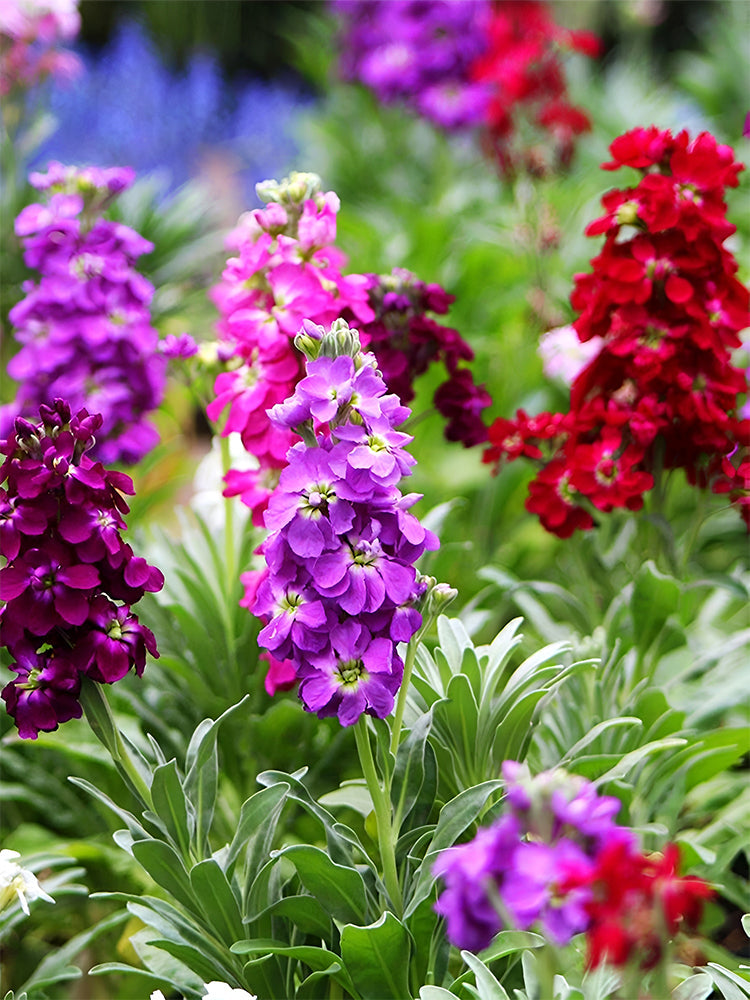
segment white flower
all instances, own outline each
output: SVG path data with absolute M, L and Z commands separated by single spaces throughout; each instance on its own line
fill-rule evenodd
M 150 996 L 150 1000 L 165 1000 L 164 995 L 161 990 L 157 990 L 152 992 Z
M 257 1000 L 257 997 L 240 988 L 232 988 L 227 983 L 217 981 L 213 981 L 203 985 L 207 991 L 204 995 L 203 1000 Z
M 538 348 L 538 353 L 542 360 L 544 373 L 549 378 L 557 378 L 570 385 L 581 371 L 599 352 L 603 343 L 603 337 L 594 337 L 586 342 L 581 342 L 573 325 L 554 328 L 541 336 Z
M 4 849 L 0 851 L 0 912 L 18 901 L 25 914 L 30 914 L 28 903 L 40 897 L 54 904 L 54 899 L 42 889 L 35 875 L 30 871 L 20 866 L 14 859 L 20 857 L 19 852 Z

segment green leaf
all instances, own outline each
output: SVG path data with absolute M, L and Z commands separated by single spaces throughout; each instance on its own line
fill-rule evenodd
M 172 760 L 155 768 L 152 779 L 151 793 L 154 810 L 163 822 L 168 833 L 178 848 L 183 858 L 188 858 L 191 838 L 191 829 L 194 829 L 194 811 L 188 808 L 188 803 L 177 770 L 176 760 Z
M 432 724 L 432 708 L 415 721 L 407 738 L 398 748 L 391 790 L 391 798 L 394 809 L 394 829 L 399 832 L 403 821 L 411 812 L 420 796 L 426 778 L 425 757 L 428 746 L 427 740 Z
M 238 901 L 221 867 L 212 859 L 205 859 L 190 869 L 190 882 L 196 898 L 212 929 L 228 946 L 244 937 L 245 931 Z
M 702 971 L 687 978 L 672 991 L 672 1000 L 707 1000 L 713 992 L 713 982 L 710 976 Z
M 612 767 L 603 774 L 599 775 L 595 780 L 596 785 L 602 785 L 608 782 L 624 778 L 643 760 L 650 755 L 686 745 L 687 740 L 680 738 L 668 738 L 650 742 L 627 753 Z
M 373 810 L 372 798 L 364 778 L 344 780 L 339 788 L 320 796 L 318 800 L 322 805 L 329 807 L 346 807 L 359 814 L 364 818 L 368 817 Z
M 411 897 L 405 910 L 405 916 L 409 916 L 423 900 L 429 896 L 435 884 L 435 880 L 430 867 L 440 851 L 455 844 L 460 836 L 475 820 L 492 794 L 504 785 L 500 779 L 493 779 L 464 790 L 443 806 L 426 855 L 415 874 Z
M 289 783 L 281 781 L 255 793 L 243 803 L 235 833 L 223 863 L 226 870 L 231 872 L 238 855 L 245 847 L 248 851 L 248 876 L 252 878 L 256 874 L 256 870 L 266 862 L 285 800 L 290 790 Z
M 642 728 L 643 724 L 640 718 L 634 717 L 622 716 L 605 720 L 595 725 L 567 751 L 561 763 L 563 765 L 568 765 L 574 768 L 576 758 L 582 755 L 582 752 L 586 749 L 607 731 L 622 727 L 626 727 L 633 730 Z
M 750 981 L 741 978 L 732 971 L 713 962 L 709 962 L 705 970 L 712 978 L 716 987 L 721 993 L 725 1000 L 746 1000 L 750 995 Z
M 171 939 L 151 939 L 148 943 L 153 947 L 163 950 L 184 964 L 192 971 L 200 976 L 206 982 L 220 979 L 226 981 L 234 978 L 232 971 L 226 966 L 216 966 L 208 959 L 202 949 Z
M 482 647 L 482 653 L 486 650 L 487 658 L 484 681 L 485 697 L 492 697 L 502 677 L 503 672 L 511 652 L 521 643 L 523 637 L 515 634 L 523 621 L 520 617 L 510 621 L 492 641 L 488 647 Z
M 360 922 L 366 919 L 367 905 L 365 885 L 361 874 L 354 868 L 335 864 L 325 852 L 311 845 L 299 844 L 284 848 L 279 854 L 290 859 L 294 865 L 304 887 L 337 919 L 347 922 Z
M 510 954 L 521 951 L 542 947 L 545 943 L 545 938 L 538 934 L 526 931 L 506 930 L 497 934 L 490 945 L 483 952 L 483 959 L 488 962 L 493 961 Z
M 669 616 L 677 611 L 681 594 L 680 587 L 676 580 L 661 573 L 650 559 L 639 570 L 634 581 L 630 602 L 630 608 L 634 625 L 635 643 L 643 653 L 650 648 Z
M 294 774 L 288 774 L 274 770 L 266 771 L 257 776 L 257 780 L 261 785 L 269 786 L 279 782 L 285 782 L 289 784 L 289 796 L 301 805 L 309 815 L 316 819 L 325 833 L 328 851 L 332 859 L 338 862 L 352 863 L 352 854 L 350 842 L 340 834 L 341 825 L 336 823 L 335 818 L 314 800 L 300 779 L 306 772 L 306 768 Z
M 448 990 L 441 987 L 430 985 L 425 985 L 420 988 L 419 996 L 419 1000 L 455 1000 L 457 995 Z
M 723 729 L 703 735 L 700 740 L 701 752 L 687 771 L 686 782 L 686 792 L 723 771 L 728 771 L 734 763 L 745 755 L 750 744 L 750 727 L 728 727 Z
M 81 788 L 104 804 L 122 820 L 135 839 L 145 839 L 150 836 L 133 814 L 121 807 L 89 781 L 71 775 L 68 780 L 73 784 Z
M 337 972 L 331 971 L 334 964 L 338 964 L 339 956 L 335 953 L 322 948 L 302 945 L 290 946 L 272 939 L 250 939 L 235 943 L 230 949 L 234 954 L 243 955 L 249 954 L 262 955 L 269 954 L 285 956 L 302 962 L 314 971 L 321 972 L 326 971 L 347 990 L 351 993 L 355 992 L 352 981 L 345 967 Z
M 187 872 L 177 852 L 165 842 L 152 839 L 133 842 L 131 849 L 133 855 L 155 882 L 172 895 L 190 910 L 195 908 L 196 902 Z
M 341 955 L 354 984 L 363 1000 L 381 1000 L 385 997 L 404 998 L 409 996 L 408 974 L 410 958 L 410 938 L 407 930 L 392 912 L 386 912 L 375 922 L 365 927 L 348 924 L 341 930 Z
M 19 989 L 18 994 L 27 992 L 33 995 L 58 982 L 80 977 L 82 973 L 79 969 L 68 964 L 100 935 L 122 924 L 127 918 L 127 912 L 119 912 L 106 918 L 70 939 L 63 945 L 51 951 L 40 963 L 29 978 Z
M 218 783 L 218 758 L 216 744 L 219 727 L 228 717 L 243 706 L 249 700 L 247 696 L 238 703 L 230 707 L 215 720 L 205 719 L 196 727 L 187 749 L 185 761 L 186 776 L 183 785 L 185 794 L 193 806 L 195 821 L 194 841 L 199 854 L 203 853 L 204 843 L 211 825 L 215 807 Z
M 342 967 L 339 962 L 334 961 L 326 968 L 312 973 L 300 983 L 295 992 L 295 1000 L 317 1000 L 324 995 L 329 996 L 330 992 L 324 988 L 322 993 L 320 983 L 329 978 L 334 977 L 342 972 Z
M 322 940 L 328 939 L 331 934 L 331 915 L 319 901 L 310 895 L 295 895 L 282 898 L 270 906 L 267 912 L 288 919 L 305 934 L 310 934 Z
M 467 951 L 462 951 L 461 956 L 466 965 L 474 972 L 477 988 L 474 994 L 482 1000 L 509 1000 L 507 993 L 483 962 L 475 955 Z

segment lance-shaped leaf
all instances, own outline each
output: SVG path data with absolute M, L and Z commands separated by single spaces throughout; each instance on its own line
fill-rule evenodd
M 336 864 L 321 850 L 311 845 L 300 844 L 290 846 L 278 853 L 292 861 L 304 887 L 337 919 L 342 921 L 360 923 L 367 918 L 367 901 L 365 885 L 362 876 L 357 869 Z
M 404 998 L 409 996 L 408 972 L 410 963 L 410 939 L 408 931 L 392 912 L 384 912 L 377 921 L 365 927 L 348 924 L 341 930 L 341 956 L 354 984 L 363 1000 L 381 1000 L 385 997 Z
M 190 869 L 190 881 L 198 903 L 210 926 L 216 934 L 228 946 L 244 937 L 245 933 L 239 903 L 226 876 L 216 861 L 212 859 L 205 859 Z

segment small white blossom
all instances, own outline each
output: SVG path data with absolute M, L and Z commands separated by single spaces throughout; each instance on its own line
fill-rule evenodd
M 20 866 L 14 859 L 20 857 L 19 852 L 4 849 L 0 851 L 0 912 L 18 901 L 25 914 L 30 914 L 28 903 L 40 897 L 54 904 L 54 899 L 42 889 L 35 875 L 30 871 Z
M 161 990 L 156 990 L 150 994 L 150 1000 L 165 1000 L 164 995 Z
M 203 1000 L 257 1000 L 257 997 L 240 988 L 232 988 L 227 983 L 217 981 L 213 981 L 203 985 L 207 991 L 204 995 Z

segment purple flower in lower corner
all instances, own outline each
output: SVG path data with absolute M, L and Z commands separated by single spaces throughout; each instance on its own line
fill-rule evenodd
M 526 765 L 507 760 L 501 769 L 506 783 L 505 813 L 490 826 L 479 830 L 473 841 L 442 851 L 433 866 L 433 872 L 445 883 L 434 909 L 446 919 L 448 939 L 457 947 L 477 951 L 487 948 L 496 934 L 504 928 L 539 931 L 557 946 L 566 945 L 574 935 L 587 930 L 590 922 L 590 905 L 593 898 L 592 877 L 601 852 L 616 844 L 629 848 L 636 842 L 631 830 L 614 824 L 614 816 L 620 805 L 618 800 L 598 794 L 593 783 L 559 769 L 531 776 Z
M 154 637 L 130 609 L 147 592 L 157 592 L 163 585 L 162 573 L 133 552 L 121 537 L 128 506 L 122 494 L 133 494 L 132 480 L 124 474 L 108 470 L 87 456 L 102 418 L 82 410 L 74 417 L 67 402 L 57 399 L 52 406 L 41 405 L 39 424 L 18 417 L 14 432 L 0 443 L 3 500 L 0 506 L 0 536 L 8 563 L 0 573 L 2 588 L 2 640 L 12 659 L 10 670 L 16 675 L 0 693 L 23 738 L 32 738 L 82 714 L 79 699 L 82 675 L 102 683 L 113 683 L 133 669 L 140 676 L 148 655 L 159 657 Z

